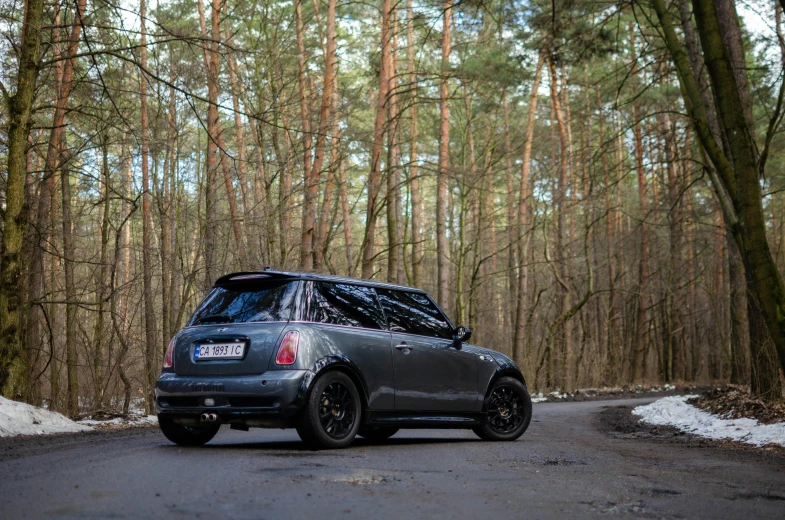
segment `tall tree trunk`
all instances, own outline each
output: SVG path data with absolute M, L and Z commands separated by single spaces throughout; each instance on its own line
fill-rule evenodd
M 71 418 L 79 413 L 78 400 L 79 395 L 78 380 L 78 363 L 76 347 L 76 315 L 77 307 L 74 274 L 74 259 L 75 249 L 73 239 L 73 229 L 71 191 L 71 182 L 67 167 L 61 175 L 62 185 L 63 254 L 65 282 L 66 310 L 66 332 L 65 336 L 66 346 L 67 390 L 66 412 Z
M 400 176 L 400 163 L 399 126 L 397 66 L 397 13 L 394 7 L 390 15 L 391 21 L 391 51 L 388 55 L 388 84 L 389 100 L 388 107 L 389 113 L 388 146 L 386 207 L 387 213 L 388 254 L 387 281 L 393 283 L 400 283 L 400 270 L 403 255 L 400 228 L 401 203 Z
M 41 31 L 44 5 L 42 0 L 27 0 L 22 30 L 22 40 L 19 49 L 19 64 L 16 81 L 16 91 L 6 99 L 8 128 L 7 143 L 7 169 L 2 241 L 0 245 L 0 393 L 11 395 L 16 389 L 7 387 L 14 366 L 22 356 L 23 320 L 22 296 L 21 292 L 23 259 L 21 255 L 26 228 L 25 215 L 25 187 L 27 172 L 27 148 L 32 122 L 31 118 L 39 70 Z M 12 386 L 21 387 L 24 381 L 12 381 Z M 43 256 L 38 270 L 42 270 Z
M 108 268 L 108 258 L 110 215 L 110 173 L 108 161 L 108 136 L 104 132 L 102 139 L 102 215 L 100 230 L 100 264 L 98 272 L 98 279 L 96 285 L 96 305 L 97 315 L 95 323 L 93 345 L 94 345 L 92 362 L 95 399 L 94 408 L 100 409 L 103 401 L 104 383 L 104 321 Z
M 157 336 L 152 281 L 153 270 L 151 245 L 152 225 L 151 200 L 149 170 L 149 130 L 147 102 L 147 77 L 145 72 L 147 68 L 146 0 L 140 0 L 140 21 L 141 31 L 140 54 L 140 63 L 143 70 L 140 74 L 141 149 L 142 191 L 142 206 L 143 220 L 142 245 L 143 293 L 145 336 L 145 392 L 146 410 L 148 414 L 153 413 L 154 408 L 153 403 L 154 398 L 153 391 L 158 369 L 155 363 L 157 358 Z
M 219 60 L 217 53 L 217 42 L 211 42 L 209 48 L 206 43 L 202 47 L 202 51 L 208 88 L 207 131 L 207 148 L 205 189 L 204 256 L 204 275 L 202 288 L 205 293 L 212 287 L 216 276 L 215 255 L 217 234 L 216 197 L 216 180 L 218 164 L 215 126 L 218 121 L 217 102 L 218 95 L 217 86 L 217 64 Z M 208 41 L 204 8 L 202 0 L 198 0 L 197 4 L 202 38 Z M 215 12 L 213 16 L 219 16 Z
M 128 132 L 124 128 L 121 139 L 121 152 L 120 163 L 122 200 L 121 205 L 121 215 L 125 223 L 120 232 L 116 251 L 118 251 L 117 268 L 120 272 L 119 281 L 119 286 L 113 287 L 112 297 L 109 305 L 115 307 L 109 312 L 121 343 L 121 348 L 117 355 L 118 375 L 123 384 L 123 413 L 129 413 L 132 387 L 130 379 L 126 372 L 125 359 L 128 349 L 126 340 L 130 327 L 129 309 L 131 270 L 131 226 L 130 222 L 131 210 L 129 203 L 132 198 L 132 159 L 128 136 Z M 116 326 L 115 318 L 118 314 L 121 319 L 121 326 Z M 116 307 L 118 297 L 122 302 L 119 312 Z
M 342 160 L 338 166 L 338 181 L 340 192 L 340 199 L 342 223 L 344 238 L 345 251 L 347 268 L 347 275 L 353 276 L 355 268 L 355 262 L 353 253 L 351 227 L 350 210 L 348 200 L 348 192 L 344 163 Z
M 50 365 L 50 394 L 49 409 L 53 411 L 60 411 L 60 366 L 56 336 L 52 332 L 49 339 L 50 354 L 51 358 Z M 54 294 L 57 287 L 57 274 L 60 270 L 58 264 L 58 257 L 54 255 L 49 255 L 48 277 L 47 281 L 49 293 Z M 59 323 L 57 317 L 57 305 L 52 301 L 48 306 L 48 310 L 50 318 L 50 326 L 52 330 L 58 330 Z M 55 214 L 57 211 L 57 204 L 55 200 L 50 206 L 52 209 L 50 226 L 54 228 Z M 55 195 L 56 190 L 53 191 L 53 198 Z
M 680 260 L 682 245 L 682 237 L 680 225 L 682 216 L 681 212 L 680 191 L 681 185 L 676 172 L 675 155 L 674 151 L 677 137 L 666 108 L 660 116 L 660 141 L 664 149 L 668 186 L 668 193 L 667 202 L 670 208 L 668 213 L 669 227 L 669 253 L 668 278 L 665 289 L 666 296 L 663 315 L 665 324 L 662 357 L 662 368 L 661 372 L 664 380 L 668 382 L 673 381 L 673 366 L 674 352 L 678 351 L 678 345 L 681 327 L 680 311 L 675 308 L 681 301 L 674 292 L 679 292 L 682 278 L 680 274 L 681 266 Z M 664 62 L 660 68 L 664 73 Z
M 390 32 L 391 0 L 382 0 L 381 53 L 381 59 L 379 77 L 379 87 L 374 128 L 370 170 L 368 178 L 366 220 L 362 256 L 362 277 L 367 279 L 372 277 L 374 273 L 375 247 L 374 243 L 376 231 L 377 217 L 377 199 L 379 194 L 381 181 L 381 163 L 384 134 L 387 121 L 387 103 L 389 83 L 389 73 L 388 69 L 390 62 L 388 57 L 391 51 L 391 36 Z
M 604 196 L 605 212 L 608 284 L 609 291 L 607 309 L 607 321 L 606 354 L 603 372 L 600 378 L 603 384 L 613 385 L 616 381 L 617 363 L 616 351 L 617 347 L 617 332 L 618 326 L 617 321 L 615 281 L 615 267 L 616 259 L 614 253 L 614 240 L 615 236 L 614 212 L 611 206 L 611 171 L 608 159 L 607 146 L 605 139 L 605 121 L 599 86 L 596 91 L 597 103 L 599 117 L 598 121 L 599 141 L 602 147 L 601 152 L 601 158 L 604 176 Z
M 234 181 L 221 125 L 219 112 L 216 109 L 215 113 L 216 119 L 213 125 L 213 129 L 215 133 L 212 137 L 216 142 L 220 159 L 220 164 L 222 170 L 232 225 L 232 229 L 235 240 L 237 251 L 235 258 L 235 262 L 241 270 L 248 264 L 248 260 L 242 228 L 240 213 L 238 208 L 236 192 L 234 186 Z M 219 66 L 219 62 L 216 62 L 216 66 Z M 213 18 L 219 18 L 214 15 Z M 216 92 L 218 88 L 216 85 Z
M 332 134 L 329 165 L 327 171 L 328 177 L 325 183 L 324 194 L 314 246 L 314 268 L 320 271 L 324 266 L 334 221 L 333 206 L 335 190 L 339 182 L 339 174 L 338 170 L 342 161 L 339 119 L 337 114 L 338 100 L 337 92 L 333 92 L 333 113 Z M 339 211 L 339 201 L 334 211 Z
M 552 260 L 556 263 L 554 271 L 558 276 L 557 285 L 557 307 L 559 316 L 567 316 L 568 298 L 569 289 L 566 285 L 566 277 L 564 244 L 565 218 L 564 204 L 567 190 L 568 160 L 569 153 L 567 132 L 560 97 L 557 90 L 558 80 L 553 56 L 549 56 L 547 61 L 550 75 L 550 93 L 559 139 L 560 152 L 559 157 L 559 170 L 554 197 L 554 209 L 556 222 L 554 226 L 554 245 L 555 253 Z M 558 357 L 551 353 L 552 359 L 560 361 L 561 379 L 561 388 L 566 390 L 567 382 L 571 381 L 569 370 L 571 355 L 570 335 L 566 330 L 566 325 L 570 318 L 566 318 L 557 329 L 557 336 L 553 342 L 558 351 Z
M 518 225 L 517 236 L 519 265 L 518 269 L 516 314 L 514 328 L 514 358 L 518 364 L 522 365 L 525 358 L 525 325 L 528 300 L 528 271 L 527 264 L 529 255 L 528 248 L 530 240 L 529 202 L 532 192 L 532 185 L 530 177 L 531 163 L 531 154 L 533 142 L 539 86 L 547 53 L 546 49 L 541 49 L 539 55 L 530 92 L 521 168 L 521 184 L 518 202 Z
M 327 148 L 328 136 L 331 126 L 330 116 L 332 107 L 335 102 L 334 93 L 337 73 L 336 36 L 336 0 L 328 0 L 324 79 L 319 124 L 312 170 L 306 179 L 303 219 L 303 239 L 304 249 L 306 243 L 312 244 L 314 259 L 319 261 L 313 267 L 321 267 L 325 236 L 320 232 L 316 238 L 315 227 L 315 218 L 319 184 Z M 325 193 L 325 205 L 329 207 L 332 196 L 333 180 L 328 179 L 330 194 Z M 327 222 L 324 217 L 322 221 Z
M 160 191 L 161 195 L 158 199 L 160 226 L 160 237 L 161 247 L 160 252 L 161 264 L 162 324 L 160 349 L 165 349 L 174 333 L 173 327 L 174 297 L 172 289 L 174 278 L 174 260 L 172 252 L 173 232 L 174 180 L 177 156 L 177 128 L 175 91 L 173 86 L 175 82 L 175 67 L 171 47 L 169 51 L 170 58 L 169 79 L 171 85 L 169 89 L 169 99 L 166 123 L 166 149 Z
M 744 277 L 744 265 L 737 245 L 734 240 L 732 235 L 728 230 L 724 230 L 728 253 L 728 272 L 730 296 L 730 332 L 731 366 L 730 383 L 735 384 L 747 384 L 749 380 L 749 369 L 748 362 L 751 338 L 749 334 L 751 325 L 748 320 L 748 307 L 746 283 Z
M 260 225 L 258 202 L 254 203 L 250 216 L 248 211 L 251 207 L 249 192 L 249 184 L 247 170 L 247 166 L 245 134 L 245 128 L 242 121 L 242 114 L 240 108 L 240 99 L 243 94 L 240 85 L 239 72 L 232 52 L 228 52 L 228 65 L 230 84 L 232 96 L 235 135 L 236 159 L 235 163 L 243 206 L 242 217 L 244 233 L 251 247 L 246 258 L 246 268 L 252 269 L 257 263 L 256 259 L 260 256 L 262 264 L 267 261 L 263 249 L 257 252 L 260 242 L 258 237 Z M 226 27 L 226 39 L 231 47 L 230 28 Z M 249 121 L 252 133 L 254 129 L 253 121 Z M 244 109 L 249 110 L 248 102 L 244 102 Z
M 23 399 L 27 402 L 36 406 L 41 406 L 41 381 L 38 375 L 41 371 L 40 362 L 43 351 L 40 325 L 44 320 L 42 302 L 32 300 L 33 293 L 31 290 L 33 279 L 40 285 L 43 280 L 43 271 L 40 267 L 35 274 L 28 266 L 27 272 L 20 287 L 20 291 L 23 296 L 22 307 L 28 309 L 24 332 L 25 337 L 24 341 L 27 347 L 24 362 L 25 373 L 21 379 L 25 383 L 23 389 Z M 26 200 L 25 223 L 35 222 L 37 213 L 38 199 L 36 195 L 36 173 L 42 170 L 42 162 L 39 154 L 27 154 L 27 174 L 25 180 L 24 200 Z M 22 254 L 24 258 L 31 258 L 34 253 L 34 241 L 35 233 L 28 224 L 24 239 Z M 36 136 L 30 135 L 29 146 L 34 146 L 40 132 Z
M 256 165 L 252 182 L 253 186 L 253 227 L 258 235 L 259 239 L 258 243 L 262 251 L 261 263 L 268 266 L 272 259 L 272 249 L 274 245 L 274 236 L 273 221 L 270 217 L 271 212 L 267 209 L 271 204 L 267 182 L 266 169 L 265 165 L 266 161 L 264 151 L 265 147 L 264 132 L 258 130 L 256 122 L 249 116 L 248 123 L 254 147 Z M 239 85 L 245 107 L 250 106 L 244 89 Z M 235 60 L 231 59 L 230 64 Z
M 421 233 L 421 220 L 423 211 L 420 187 L 418 156 L 417 93 L 417 79 L 415 65 L 414 14 L 411 0 L 407 0 L 407 72 L 409 76 L 408 80 L 412 97 L 409 110 L 409 173 L 408 178 L 411 195 L 411 240 L 412 246 L 411 250 L 412 278 L 411 282 L 414 287 L 422 287 L 423 267 L 423 239 Z
M 304 197 L 302 223 L 302 234 L 300 268 L 304 270 L 311 270 L 313 266 L 313 260 L 312 256 L 316 200 L 318 192 L 318 183 L 312 181 L 313 170 L 312 165 L 312 138 L 310 124 L 310 115 L 307 86 L 305 49 L 304 42 L 301 0 L 295 0 L 295 22 L 298 64 L 298 77 L 299 99 L 304 155 L 303 166 L 304 176 Z M 326 62 L 330 63 L 329 57 Z M 329 116 L 329 107 L 327 111 Z
M 241 268 L 247 265 L 248 261 L 237 202 L 232 173 L 221 124 L 220 114 L 217 107 L 219 90 L 220 58 L 219 47 L 222 37 L 220 28 L 222 0 L 212 0 L 209 60 L 207 50 L 203 46 L 203 59 L 206 63 L 208 88 L 208 139 L 214 143 L 222 171 L 232 225 L 232 229 L 237 249 L 235 259 L 235 263 Z M 203 11 L 200 4 L 200 27 L 203 38 L 207 41 L 206 28 Z
M 630 382 L 640 382 L 645 378 L 644 367 L 644 362 L 647 321 L 647 298 L 649 241 L 647 220 L 648 216 L 648 206 L 645 167 L 643 153 L 643 146 L 639 107 L 636 100 L 632 104 L 633 129 L 639 202 L 640 224 L 640 234 L 638 268 L 638 294 L 636 298 L 636 311 L 635 328 L 633 342 L 633 352 L 630 370 Z M 633 61 L 631 76 L 636 82 L 637 72 L 637 56 L 632 25 L 630 25 L 630 50 Z
M 443 6 L 442 46 L 441 51 L 441 76 L 439 90 L 440 107 L 439 142 L 437 180 L 436 208 L 437 284 L 437 299 L 439 304 L 443 309 L 447 309 L 448 299 L 448 284 L 450 268 L 449 264 L 447 236 L 447 183 L 449 172 L 449 141 L 450 137 L 449 126 L 449 61 L 451 49 L 451 23 L 453 0 L 445 0 Z
M 510 109 L 507 89 L 505 89 L 502 98 L 504 125 L 505 167 L 505 179 L 507 192 L 506 199 L 507 247 L 507 289 L 509 301 L 518 301 L 517 289 L 519 281 L 518 265 L 516 261 L 516 256 L 517 241 L 520 237 L 520 223 L 516 217 L 515 196 L 513 184 L 513 159 L 510 123 Z M 513 334 L 511 349 L 514 358 L 519 347 L 518 336 L 518 310 L 517 306 L 513 309 L 511 305 L 505 316 L 505 321 L 509 323 L 509 329 Z M 519 199 L 523 195 L 519 193 Z M 525 264 L 521 260 L 521 265 Z

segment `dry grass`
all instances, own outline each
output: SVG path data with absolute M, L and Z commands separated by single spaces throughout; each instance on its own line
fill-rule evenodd
M 708 412 L 724 417 L 736 419 L 741 418 L 750 418 L 758 420 L 761 424 L 771 424 L 785 421 L 785 401 L 765 401 L 754 398 L 746 387 L 735 385 L 725 385 L 705 392 L 698 397 L 688 400 L 688 403 Z

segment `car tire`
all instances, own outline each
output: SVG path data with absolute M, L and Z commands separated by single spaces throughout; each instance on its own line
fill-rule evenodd
M 520 437 L 527 429 L 530 423 L 532 414 L 532 404 L 530 396 L 525 386 L 519 380 L 509 377 L 502 377 L 495 381 L 489 395 L 486 412 L 481 425 L 477 426 L 473 430 L 481 439 L 489 441 L 513 441 Z
M 388 439 L 397 433 L 399 430 L 398 428 L 380 427 L 373 426 L 375 427 L 367 427 L 359 429 L 358 435 L 370 441 L 382 441 Z
M 298 418 L 296 427 L 298 435 L 311 449 L 338 449 L 347 447 L 352 443 L 359 429 L 362 414 L 360 395 L 353 381 L 344 373 L 337 371 L 331 371 L 324 374 L 316 380 L 309 394 L 305 405 Z
M 158 420 L 159 426 L 162 432 L 167 439 L 176 444 L 182 446 L 202 446 L 211 440 L 218 432 L 220 425 L 209 426 L 204 428 L 188 427 L 175 423 L 171 418 L 163 417 L 159 415 Z

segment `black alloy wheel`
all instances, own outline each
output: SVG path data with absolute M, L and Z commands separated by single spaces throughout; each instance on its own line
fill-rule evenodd
M 319 416 L 321 424 L 325 432 L 334 439 L 342 439 L 350 432 L 355 420 L 355 409 L 352 396 L 348 389 L 340 382 L 336 381 L 328 385 L 322 392 L 319 403 Z
M 303 409 L 300 414 L 297 425 L 297 431 L 302 440 L 311 447 L 316 449 L 321 448 L 333 449 L 346 447 L 351 444 L 357 434 L 361 420 L 361 403 L 360 396 L 355 385 L 347 375 L 339 371 L 330 371 L 320 376 L 313 385 Z
M 492 441 L 515 440 L 525 432 L 531 421 L 532 406 L 531 399 L 525 386 L 518 380 L 508 377 L 503 377 L 495 382 L 489 396 L 487 403 L 486 415 L 483 424 L 474 428 L 474 432 L 483 439 Z
M 506 386 L 496 386 L 493 391 L 490 398 L 487 413 L 487 422 L 490 428 L 496 432 L 502 434 L 509 434 L 518 428 L 524 420 L 522 399 L 513 388 Z

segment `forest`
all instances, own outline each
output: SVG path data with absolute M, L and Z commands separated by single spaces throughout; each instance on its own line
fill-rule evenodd
M 729 382 L 748 386 L 761 398 L 780 399 L 785 355 L 785 140 L 782 132 L 785 50 L 782 3 L 771 0 L 382 0 L 365 4 L 330 0 L 7 0 L 0 4 L 2 106 L 0 110 L 0 383 L 1 394 L 74 416 L 89 410 L 147 406 L 168 344 L 218 277 L 229 272 L 269 268 L 369 278 L 427 289 L 455 323 L 473 328 L 473 342 L 508 354 L 520 365 L 530 388 L 537 392 L 640 384 Z

